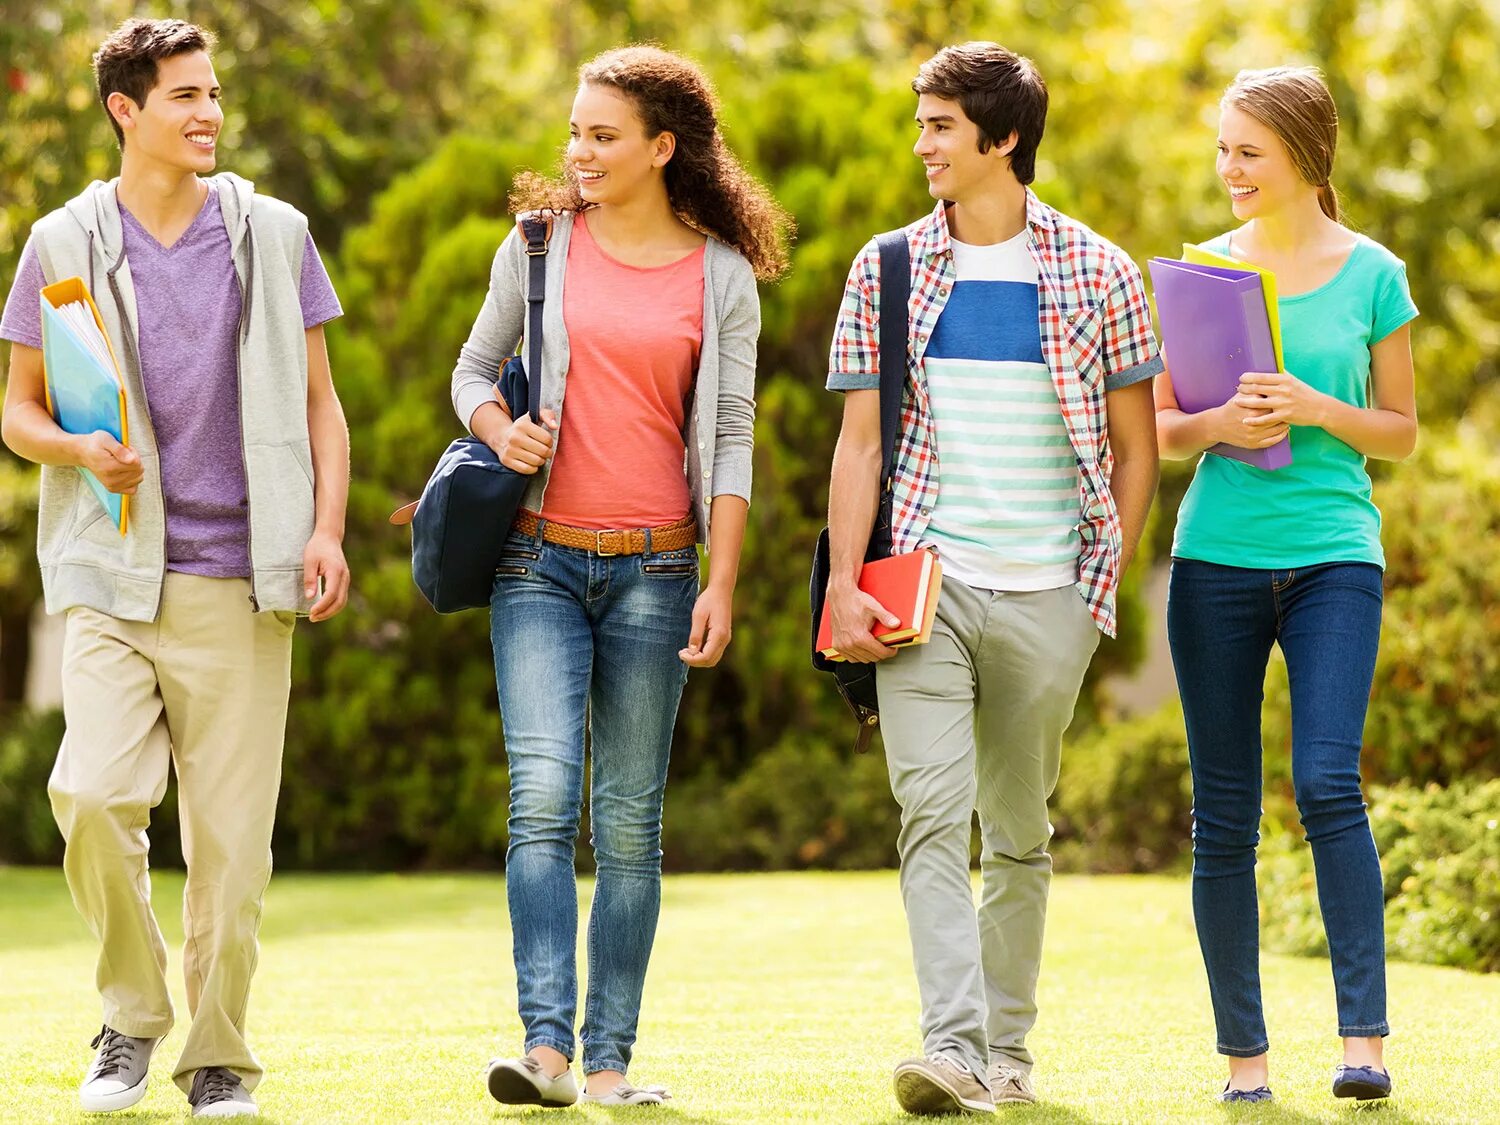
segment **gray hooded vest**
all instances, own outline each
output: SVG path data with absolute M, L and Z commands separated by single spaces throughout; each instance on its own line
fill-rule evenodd
M 238 369 L 242 446 L 248 489 L 252 601 L 257 610 L 305 612 L 303 554 L 314 525 L 313 477 L 307 414 L 307 355 L 299 292 L 308 221 L 293 207 L 255 192 L 253 184 L 226 172 L 214 177 L 242 294 L 238 344 Z M 158 455 L 140 368 L 135 294 L 124 250 L 116 181 L 92 183 L 81 195 L 37 222 L 31 234 L 46 283 L 81 276 L 96 302 L 121 366 L 126 390 L 129 443 L 141 458 L 145 476 L 132 500 L 128 535 L 121 536 L 74 468 L 43 466 L 39 504 L 38 552 L 47 613 L 83 606 L 126 620 L 153 621 L 158 616 L 166 567 L 166 525 Z

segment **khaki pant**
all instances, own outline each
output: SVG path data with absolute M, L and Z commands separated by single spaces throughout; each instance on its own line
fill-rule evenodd
M 1036 991 L 1051 870 L 1047 802 L 1058 779 L 1061 742 L 1100 634 L 1075 586 L 1036 592 L 987 592 L 945 578 L 931 640 L 878 665 L 877 682 L 884 745 L 894 795 L 902 809 L 900 883 L 907 915 L 922 1006 L 924 1054 L 946 1054 L 982 1077 L 992 1059 L 1029 1073 L 1034 1060 L 1024 1041 L 1036 1018 Z M 972 820 L 977 809 L 981 832 L 982 898 L 976 911 L 969 873 Z
M 228 1067 L 252 1090 L 263 1071 L 243 1038 L 248 994 L 257 959 L 262 897 L 271 871 L 270 842 L 280 778 L 294 619 L 289 613 L 252 613 L 249 581 L 167 573 L 158 621 L 138 624 L 79 607 L 67 613 L 62 678 L 66 731 L 49 787 L 53 811 L 66 843 L 64 869 L 76 905 L 102 945 L 96 975 L 106 1024 L 127 1036 L 163 1037 L 173 1024 L 163 939 L 150 905 L 146 830 L 152 809 L 164 796 L 170 758 L 176 766 L 187 881 L 184 900 L 184 974 L 192 1024 L 173 1080 L 186 1091 L 196 1070 L 211 1065 Z

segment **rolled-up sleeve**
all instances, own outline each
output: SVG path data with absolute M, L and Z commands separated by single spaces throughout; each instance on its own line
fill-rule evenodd
M 1165 369 L 1160 355 L 1141 273 L 1132 260 L 1122 253 L 1117 256 L 1115 275 L 1104 304 L 1103 349 L 1106 391 L 1118 390 L 1153 377 Z
M 451 396 L 454 409 L 463 425 L 471 431 L 470 422 L 475 411 L 486 402 L 494 402 L 493 391 L 502 364 L 514 351 L 522 335 L 526 305 L 519 274 L 517 233 L 513 228 L 500 246 L 493 260 L 488 290 L 484 303 L 458 358 L 451 380 Z
M 876 389 L 880 386 L 878 316 L 880 284 L 878 246 L 872 238 L 855 259 L 846 281 L 830 352 L 829 369 L 826 388 L 833 391 Z

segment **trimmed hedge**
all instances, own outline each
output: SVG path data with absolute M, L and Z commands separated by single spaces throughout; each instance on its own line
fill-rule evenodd
M 675 871 L 881 868 L 895 866 L 900 811 L 890 791 L 884 756 L 877 750 L 856 757 L 825 742 L 790 737 L 763 754 L 735 779 L 722 779 L 711 771 L 668 785 L 663 832 L 664 867 Z
M 1378 783 L 1447 784 L 1469 777 L 1493 778 L 1500 769 L 1500 549 L 1500 466 L 1495 459 L 1495 434 L 1500 431 L 1500 387 L 1476 401 L 1466 421 L 1437 440 L 1426 439 L 1418 455 L 1375 483 L 1375 498 L 1381 509 L 1386 560 L 1384 620 L 1364 739 L 1363 766 L 1365 779 Z M 1290 710 L 1284 669 L 1277 661 L 1267 685 L 1265 742 L 1268 764 L 1289 780 Z
M 1389 958 L 1489 971 L 1500 971 L 1500 779 L 1458 782 L 1448 787 L 1405 785 L 1371 790 L 1370 823 L 1382 859 L 1387 949 Z M 1293 954 L 1327 955 L 1327 943 L 1318 909 L 1310 849 L 1293 831 L 1278 831 L 1262 842 L 1258 879 L 1266 948 Z
M 42 712 L 10 712 L 0 715 L 0 863 L 60 865 L 63 855 L 63 841 L 52 814 L 47 786 L 65 729 L 61 709 Z M 151 811 L 150 827 L 150 863 L 173 867 L 183 866 L 177 803 L 177 792 L 174 778 L 161 804 Z
M 1052 809 L 1056 835 L 1053 852 L 1058 869 L 1114 873 L 1145 872 L 1184 867 L 1190 851 L 1191 813 L 1191 782 L 1181 706 L 1175 699 L 1152 714 L 1124 722 L 1108 722 L 1065 746 L 1059 783 Z
M 51 813 L 46 787 L 62 736 L 64 727 L 61 711 L 33 713 L 8 711 L 0 715 L 0 862 L 59 863 L 62 857 L 63 843 Z
M 280 867 L 394 868 L 498 866 L 504 860 L 507 777 L 485 641 L 474 619 L 367 633 L 352 612 L 320 628 L 350 642 L 334 663 L 320 663 L 313 648 L 298 641 L 295 698 L 274 850 Z M 1366 734 L 1364 772 L 1370 783 L 1449 783 L 1494 777 L 1500 760 L 1500 489 L 1500 470 L 1489 447 L 1500 424 L 1499 389 L 1475 400 L 1468 421 L 1436 439 L 1376 486 L 1385 515 L 1386 611 Z M 784 680 L 767 679 L 761 644 L 738 647 L 724 669 L 688 681 L 667 796 L 664 845 L 668 870 L 880 867 L 893 864 L 899 819 L 880 753 L 854 760 L 847 751 L 850 725 L 827 682 L 793 660 L 807 641 L 789 607 L 784 620 Z M 1174 700 L 1154 714 L 1126 721 L 1095 717 L 1086 706 L 1065 750 L 1054 810 L 1058 869 L 1116 872 L 1182 869 L 1190 848 L 1190 783 L 1180 706 Z M 0 862 L 55 862 L 60 850 L 44 789 L 61 733 L 57 715 L 0 718 Z M 1274 657 L 1267 677 L 1264 728 L 1268 844 L 1298 817 L 1291 797 L 1289 708 L 1284 665 Z M 359 598 L 391 610 L 410 595 L 406 562 L 393 556 L 363 578 Z M 153 817 L 154 861 L 176 860 L 175 790 Z M 794 729 L 778 736 L 791 712 L 801 715 Z M 1266 865 L 1281 864 L 1283 855 L 1268 847 Z

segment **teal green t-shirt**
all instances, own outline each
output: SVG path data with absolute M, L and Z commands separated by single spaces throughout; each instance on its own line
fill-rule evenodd
M 1364 456 L 1320 427 L 1291 427 L 1292 464 L 1277 470 L 1263 470 L 1213 454 L 1202 456 L 1179 512 L 1173 552 L 1178 557 L 1247 568 L 1284 569 L 1334 562 L 1365 562 L 1384 567 L 1379 512 L 1373 503 Z M 1313 388 L 1358 407 L 1367 407 L 1372 346 L 1418 315 L 1409 292 L 1404 264 L 1385 247 L 1359 234 L 1357 244 L 1339 272 L 1324 285 L 1306 293 L 1278 299 L 1285 369 Z M 1219 254 L 1230 254 L 1228 233 L 1203 245 Z

